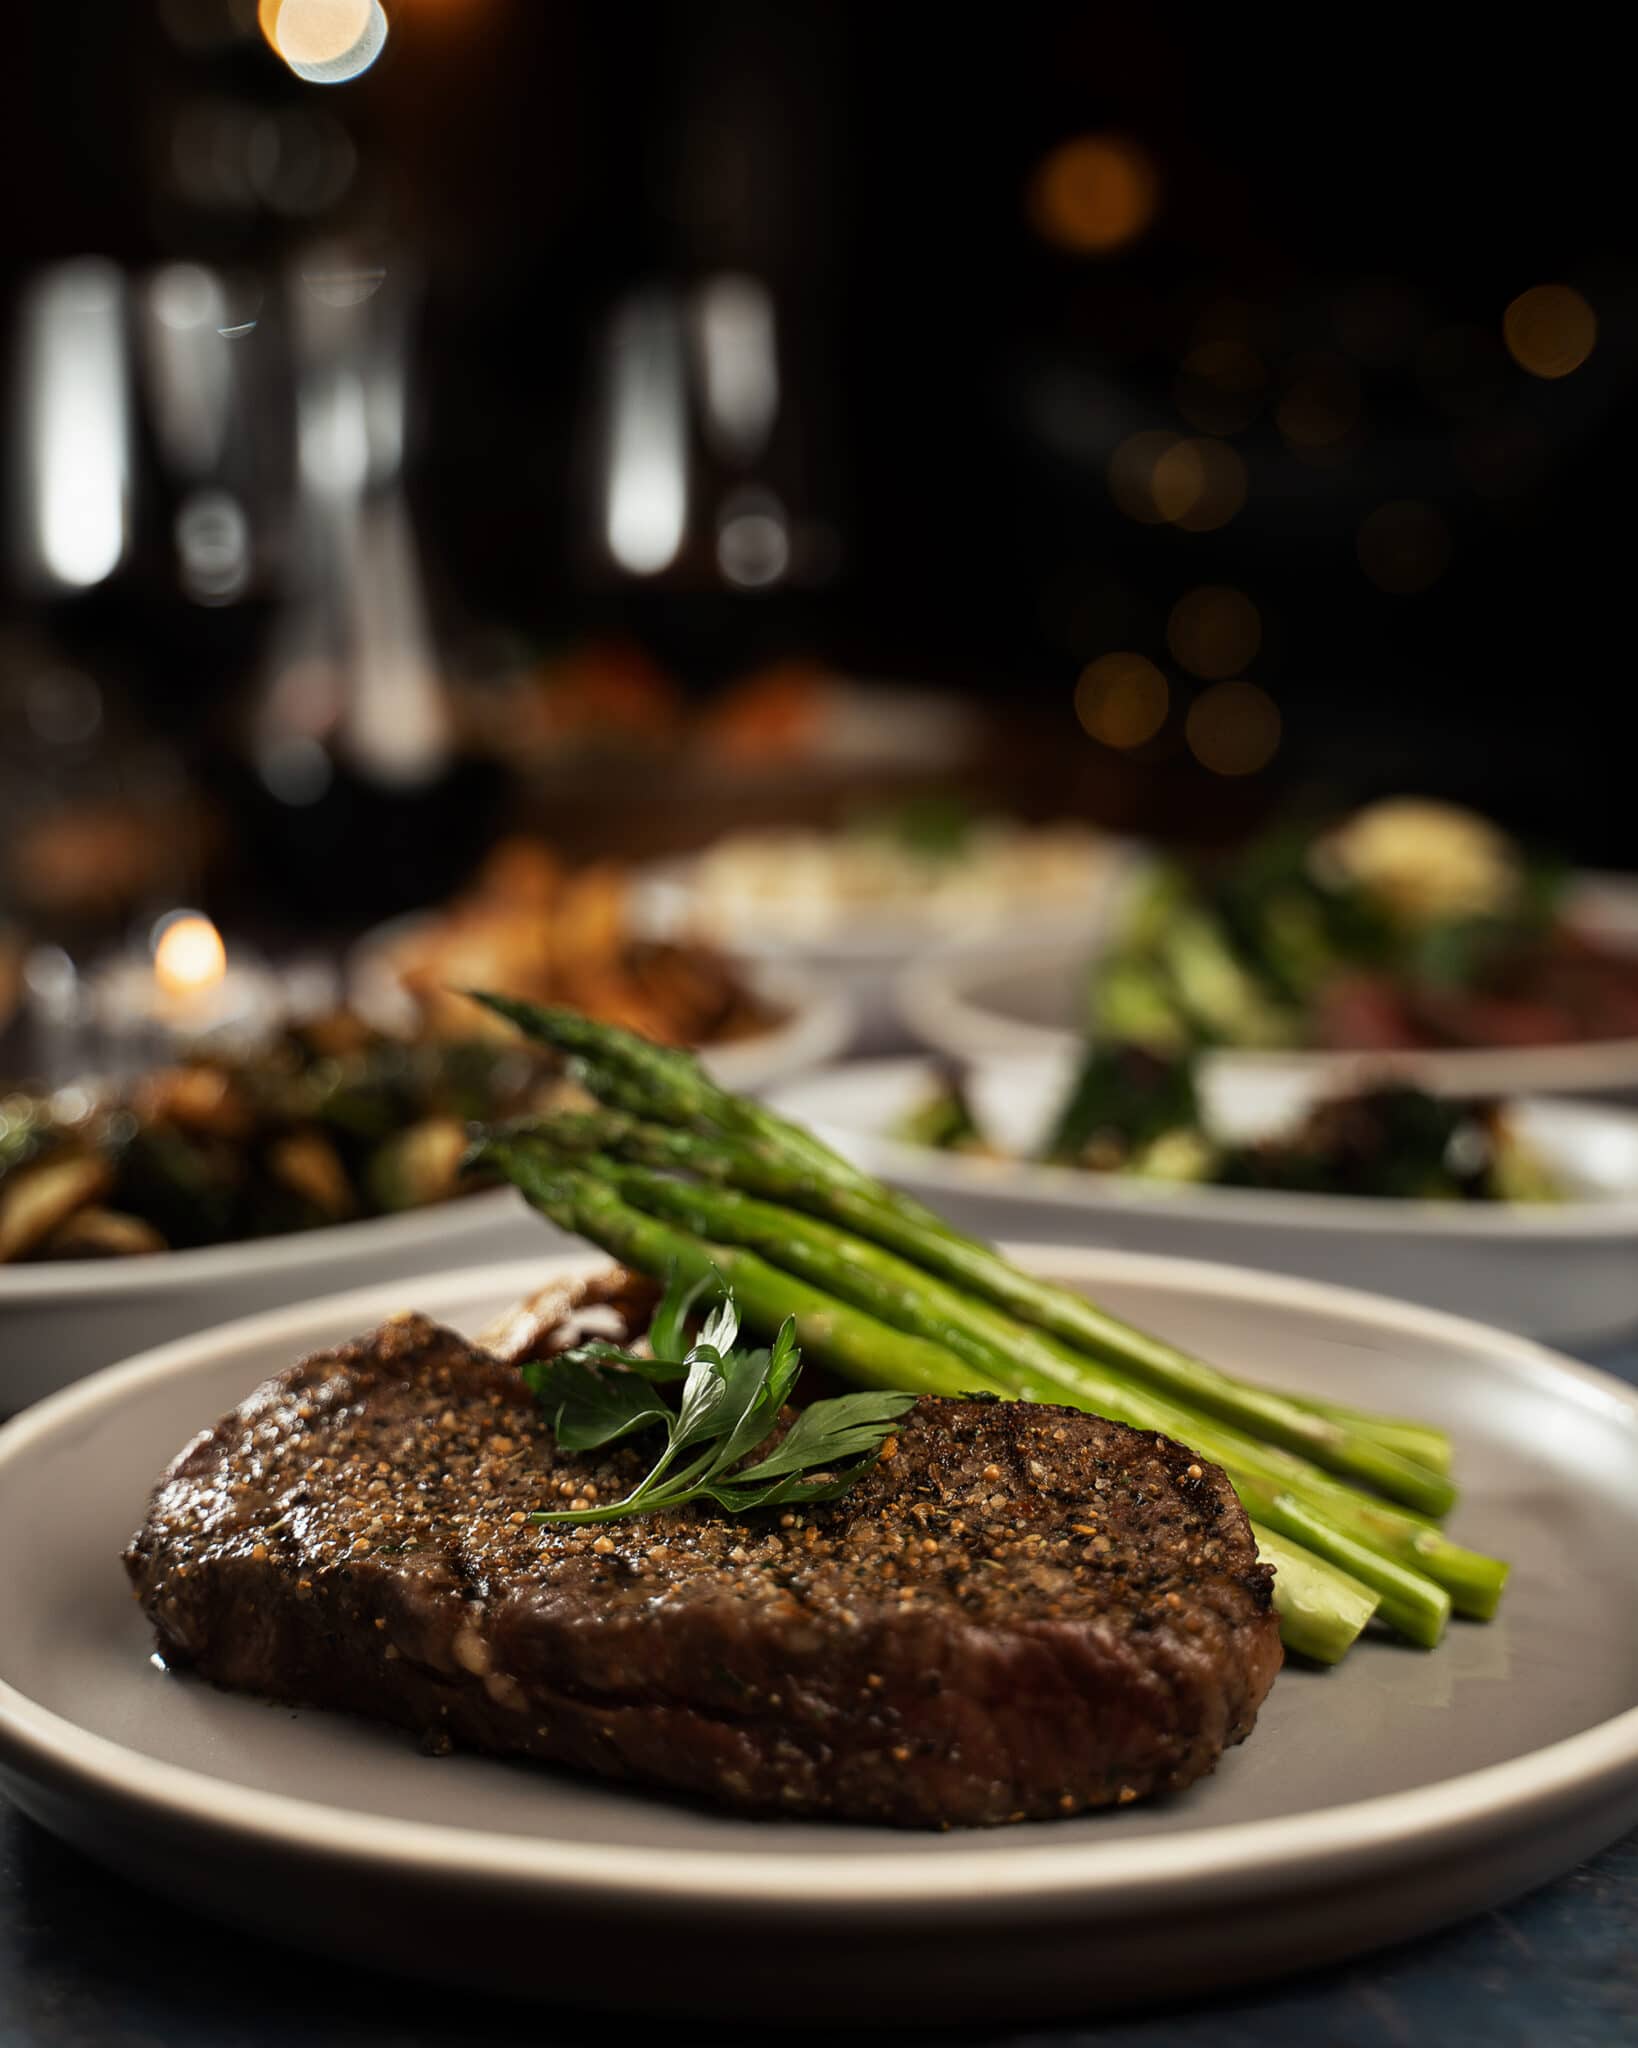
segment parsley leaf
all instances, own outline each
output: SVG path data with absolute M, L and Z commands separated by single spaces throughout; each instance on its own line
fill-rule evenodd
M 895 1420 L 915 1404 L 915 1394 L 871 1391 L 816 1402 L 799 1413 L 778 1443 L 769 1445 L 802 1365 L 794 1318 L 787 1318 L 771 1347 L 740 1349 L 738 1311 L 727 1293 L 708 1316 L 695 1343 L 684 1351 L 684 1324 L 704 1291 L 703 1282 L 684 1289 L 672 1282 L 650 1326 L 650 1357 L 598 1340 L 523 1368 L 524 1378 L 547 1413 L 560 1444 L 569 1451 L 595 1449 L 643 1431 L 664 1430 L 665 1446 L 647 1474 L 624 1499 L 583 1510 L 537 1510 L 530 1519 L 537 1524 L 582 1524 L 606 1521 L 708 1499 L 731 1514 L 766 1506 L 840 1497 L 875 1460 Z M 682 1380 L 675 1409 L 660 1388 Z

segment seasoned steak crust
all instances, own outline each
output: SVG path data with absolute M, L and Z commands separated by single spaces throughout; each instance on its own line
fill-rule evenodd
M 1248 1733 L 1282 1660 L 1268 1569 L 1258 1563 L 1246 1518 L 1222 1473 L 1172 1442 L 1068 1409 L 991 1401 L 919 1401 L 871 1471 L 839 1502 L 734 1519 L 691 1509 L 585 1528 L 531 1526 L 532 1507 L 621 1496 L 646 1466 L 640 1451 L 563 1454 L 514 1371 L 422 1318 L 411 1316 L 275 1377 L 185 1450 L 162 1479 L 125 1562 L 165 1659 L 231 1688 L 378 1716 L 422 1733 L 430 1744 L 521 1754 L 702 1797 L 740 1810 L 917 1826 L 1047 1818 L 1188 1786 Z

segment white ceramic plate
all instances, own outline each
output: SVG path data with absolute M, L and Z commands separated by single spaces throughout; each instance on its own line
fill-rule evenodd
M 935 1063 L 912 1059 L 838 1066 L 774 1090 L 771 1102 L 878 1177 L 910 1190 L 977 1236 L 1089 1243 L 1229 1262 L 1379 1291 L 1528 1333 L 1580 1344 L 1638 1326 L 1638 1113 L 1599 1105 L 1530 1098 L 1514 1106 L 1515 1125 L 1569 1192 L 1564 1201 L 1537 1205 L 1457 1204 L 1182 1186 L 1001 1159 L 981 1159 L 898 1142 L 889 1133 L 934 1085 Z M 1068 1085 L 1075 1061 L 1061 1057 L 981 1061 L 966 1071 L 969 1094 L 980 1125 L 1005 1150 L 1036 1150 Z M 1208 1072 L 1201 1086 L 1211 1127 L 1240 1138 L 1275 1131 L 1323 1089 L 1314 1076 L 1252 1072 L 1227 1061 Z
M 894 982 L 906 961 L 936 954 L 958 944 L 967 957 L 1025 942 L 1050 950 L 1074 949 L 1087 954 L 1099 943 L 1122 886 L 1137 858 L 1131 843 L 1110 838 L 1089 877 L 1084 898 L 1070 907 L 1012 906 L 1004 915 L 991 912 L 978 931 L 953 932 L 948 922 L 899 905 L 859 904 L 827 930 L 814 932 L 800 914 L 782 919 L 776 900 L 713 927 L 698 900 L 696 859 L 683 857 L 652 863 L 636 876 L 632 914 L 644 929 L 662 937 L 705 936 L 740 958 L 770 966 L 791 962 L 821 977 L 828 986 L 843 986 L 859 1010 L 861 1026 L 871 1044 L 904 1043 L 893 1000 Z
M 1061 1056 L 1081 1042 L 1091 950 L 1029 941 L 998 952 L 992 950 L 951 952 L 907 964 L 894 983 L 893 1001 L 901 1023 L 915 1043 L 966 1061 L 1015 1056 Z M 1341 1086 L 1365 1067 L 1376 1072 L 1389 1065 L 1434 1090 L 1479 1094 L 1638 1094 L 1638 1037 L 1557 1046 L 1423 1051 L 1388 1055 L 1321 1051 L 1230 1051 L 1212 1058 L 1245 1073 L 1302 1075 Z M 1638 877 L 1591 874 L 1578 878 L 1568 906 L 1576 921 L 1614 943 L 1638 949 Z
M 700 1050 L 701 1061 L 723 1088 L 751 1094 L 840 1056 L 854 1036 L 855 1012 L 846 988 L 791 963 L 752 963 L 746 971 L 756 992 L 785 1013 L 780 1021 L 756 1035 Z M 403 990 L 390 960 L 395 947 L 418 928 L 431 922 L 432 913 L 411 913 L 378 926 L 358 940 L 349 954 L 345 975 L 348 1003 L 364 1020 L 389 1033 L 414 1029 L 416 1008 Z
M 727 2017 L 1024 2021 L 1320 1964 L 1503 1901 L 1569 1866 L 1638 1822 L 1638 1617 L 1630 1594 L 1638 1531 L 1638 1393 L 1512 1336 L 1361 1295 L 1183 1262 L 1043 1249 L 1029 1261 L 1225 1364 L 1336 1398 L 1424 1414 L 1453 1431 L 1465 1490 L 1456 1533 L 1514 1558 L 1515 1576 L 1497 1623 L 1458 1626 L 1434 1655 L 1367 1639 L 1337 1671 L 1282 1673 L 1254 1735 L 1212 1778 L 1175 1800 L 1032 1827 L 923 1835 L 823 1824 L 749 1821 L 538 1768 L 464 1756 L 430 1761 L 401 1733 L 326 1713 L 276 1708 L 158 1671 L 117 1557 L 165 1460 L 268 1373 L 409 1303 L 469 1330 L 570 1261 L 540 1260 L 313 1303 L 173 1344 L 58 1395 L 0 1431 L 0 1780 L 28 1814 L 144 1885 L 266 1934 L 391 1968 L 433 1972 L 555 2000 Z

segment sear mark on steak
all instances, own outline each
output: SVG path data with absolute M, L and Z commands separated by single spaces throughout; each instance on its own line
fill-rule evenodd
M 764 1814 L 809 1815 L 913 1827 L 1051 1817 L 1188 1786 L 1247 1734 L 1282 1660 L 1270 1578 L 1224 1474 L 1174 1443 L 1072 1410 L 1015 1403 L 921 1400 L 869 1473 L 839 1502 L 734 1519 L 696 1508 L 586 1528 L 530 1526 L 529 1509 L 623 1494 L 647 1466 L 642 1450 L 563 1454 L 514 1371 L 422 1318 L 410 1316 L 273 1378 L 183 1452 L 160 1482 L 125 1562 L 166 1661 L 232 1688 L 380 1717 L 421 1733 L 430 1745 L 527 1755 Z

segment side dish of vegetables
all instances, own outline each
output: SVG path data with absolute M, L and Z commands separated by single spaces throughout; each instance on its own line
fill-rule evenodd
M 1092 966 L 1088 1022 L 1094 1035 L 1159 1047 L 1302 1048 L 1373 1051 L 1564 1044 L 1638 1036 L 1638 956 L 1601 943 L 1567 915 L 1563 864 L 1528 852 L 1484 819 L 1450 806 L 1407 798 L 1378 803 L 1326 827 L 1284 829 L 1217 865 L 1155 864 L 1128 904 L 1113 944 Z
M 1561 1194 L 1550 1171 L 1519 1133 L 1502 1102 L 1438 1097 L 1392 1078 L 1316 1101 L 1297 1121 L 1254 1140 L 1231 1139 L 1216 1131 L 1202 1103 L 1195 1054 L 1119 1044 L 1089 1046 L 1043 1143 L 1031 1157 L 1038 1163 L 1159 1181 L 1285 1192 L 1464 1202 L 1552 1202 Z M 1006 1156 L 984 1133 L 960 1073 L 944 1073 L 891 1133 L 900 1142 L 991 1157 Z
M 254 1052 L 197 1055 L 114 1088 L 75 1087 L 49 1095 L 0 1096 L 0 1261 L 122 1257 L 276 1235 L 424 1206 L 471 1191 L 459 1171 L 470 1125 L 563 1103 L 565 1086 L 549 1058 L 527 1047 L 492 1041 L 431 1044 L 388 1039 L 345 1014 L 307 1023 Z

